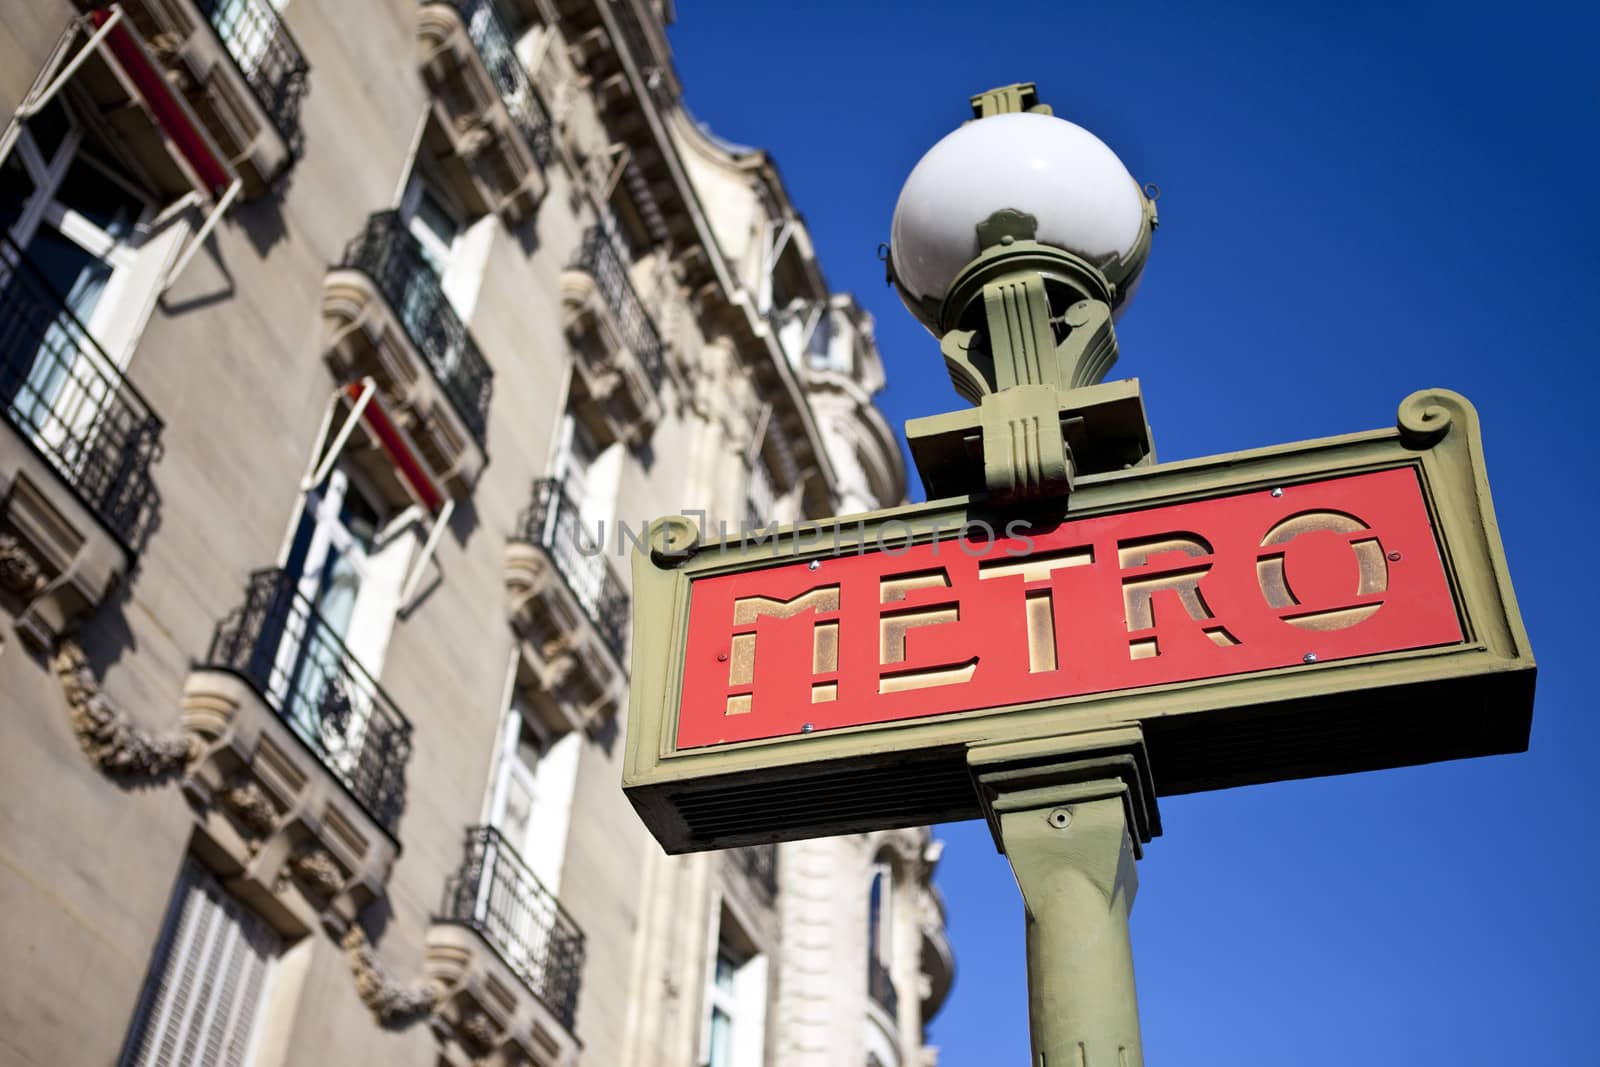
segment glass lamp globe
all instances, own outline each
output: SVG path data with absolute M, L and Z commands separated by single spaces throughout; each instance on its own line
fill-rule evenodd
M 1036 242 L 1069 251 L 1100 270 L 1115 287 L 1114 310 L 1121 311 L 1144 263 L 1149 231 L 1144 193 L 1116 155 L 1092 133 L 1066 120 L 1040 113 L 1018 111 L 970 121 L 941 139 L 918 162 L 903 185 L 893 216 L 890 246 L 891 269 L 910 310 L 931 329 L 930 312 L 940 306 L 955 279 L 980 251 L 976 227 L 998 211 L 1013 208 L 1037 219 Z

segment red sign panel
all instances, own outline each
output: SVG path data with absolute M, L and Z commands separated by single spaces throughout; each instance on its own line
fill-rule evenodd
M 891 539 L 866 551 L 700 579 L 693 582 L 677 744 L 680 749 L 1123 690 L 1461 642 L 1462 633 L 1416 474 L 1399 469 L 1038 527 L 1014 522 L 993 540 L 947 540 L 908 547 Z

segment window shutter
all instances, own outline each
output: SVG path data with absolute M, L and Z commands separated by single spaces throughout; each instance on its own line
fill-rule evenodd
M 121 1067 L 245 1067 L 271 964 L 282 944 L 278 936 L 259 918 L 226 893 L 215 879 L 192 860 L 185 860 Z

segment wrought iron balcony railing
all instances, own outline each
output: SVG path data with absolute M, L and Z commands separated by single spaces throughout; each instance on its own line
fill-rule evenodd
M 552 556 L 559 574 L 619 662 L 623 659 L 629 614 L 629 598 L 605 556 L 606 546 L 601 528 L 587 528 L 581 514 L 558 479 L 539 479 L 534 482 L 532 502 L 519 516 L 514 539 L 543 547 Z
M 778 848 L 773 844 L 765 844 L 735 849 L 732 854 L 737 865 L 762 891 L 769 900 L 775 898 L 778 888 L 777 874 Z
M 347 246 L 340 266 L 365 272 L 376 284 L 455 409 L 477 441 L 483 443 L 494 376 L 462 320 L 444 293 L 440 277 L 396 210 L 373 213 L 362 232 Z
M 11 239 L 0 232 L 0 400 L 6 421 L 49 463 L 115 537 L 132 552 L 137 550 L 149 525 L 156 499 L 150 468 L 160 452 L 161 421 L 72 312 L 66 299 Z
M 308 65 L 298 45 L 282 21 L 270 0 L 198 0 L 198 8 L 210 24 L 271 122 L 283 138 L 292 157 L 300 156 L 303 139 L 299 118 L 301 103 L 307 89 Z
M 548 166 L 554 156 L 553 127 L 548 113 L 514 48 L 512 36 L 507 28 L 512 22 L 502 18 L 497 0 L 456 0 L 456 6 L 471 39 L 502 100 L 541 167 Z
M 204 666 L 235 672 L 249 683 L 375 821 L 393 834 L 405 802 L 405 767 L 411 751 L 411 725 L 300 590 L 300 579 L 280 569 L 270 568 L 252 573 L 243 604 L 217 626 Z
M 889 971 L 877 957 L 869 955 L 868 988 L 870 998 L 887 1012 L 891 1018 L 898 1018 L 898 993 Z
M 495 828 L 483 825 L 467 829 L 462 866 L 448 878 L 440 920 L 467 925 L 484 937 L 505 962 L 570 1032 L 573 1025 L 585 954 L 585 935 Z
M 637 358 L 653 389 L 660 389 L 664 371 L 664 347 L 654 322 L 638 296 L 628 275 L 627 266 L 619 255 L 610 237 L 602 226 L 596 225 L 587 230 L 573 266 L 594 278 L 604 300 L 618 323 L 624 342 Z

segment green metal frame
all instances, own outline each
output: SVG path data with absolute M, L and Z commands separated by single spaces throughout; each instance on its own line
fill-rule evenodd
M 664 847 L 674 852 L 978 817 L 984 810 L 966 762 L 972 745 L 1043 739 L 1136 722 L 1142 726 L 1156 790 L 1163 795 L 1526 749 L 1531 716 L 1534 664 L 1509 578 L 1486 479 L 1477 414 L 1465 398 L 1445 390 L 1425 390 L 1405 398 L 1395 428 L 1079 477 L 1070 497 L 1039 502 L 1032 513 L 1043 519 L 1112 513 L 1391 468 L 1414 468 L 1420 477 L 1466 637 L 1460 645 L 1305 665 L 1233 677 L 681 751 L 675 748 L 690 589 L 697 578 L 834 554 L 835 535 L 811 525 L 787 528 L 765 542 L 700 542 L 695 525 L 682 517 L 660 520 L 650 528 L 650 549 L 634 559 L 634 645 L 623 788 Z M 978 498 L 958 497 L 873 513 L 839 523 L 836 542 L 844 552 L 883 540 L 923 542 L 957 536 L 969 519 L 1028 516 L 1014 507 L 998 514 Z

